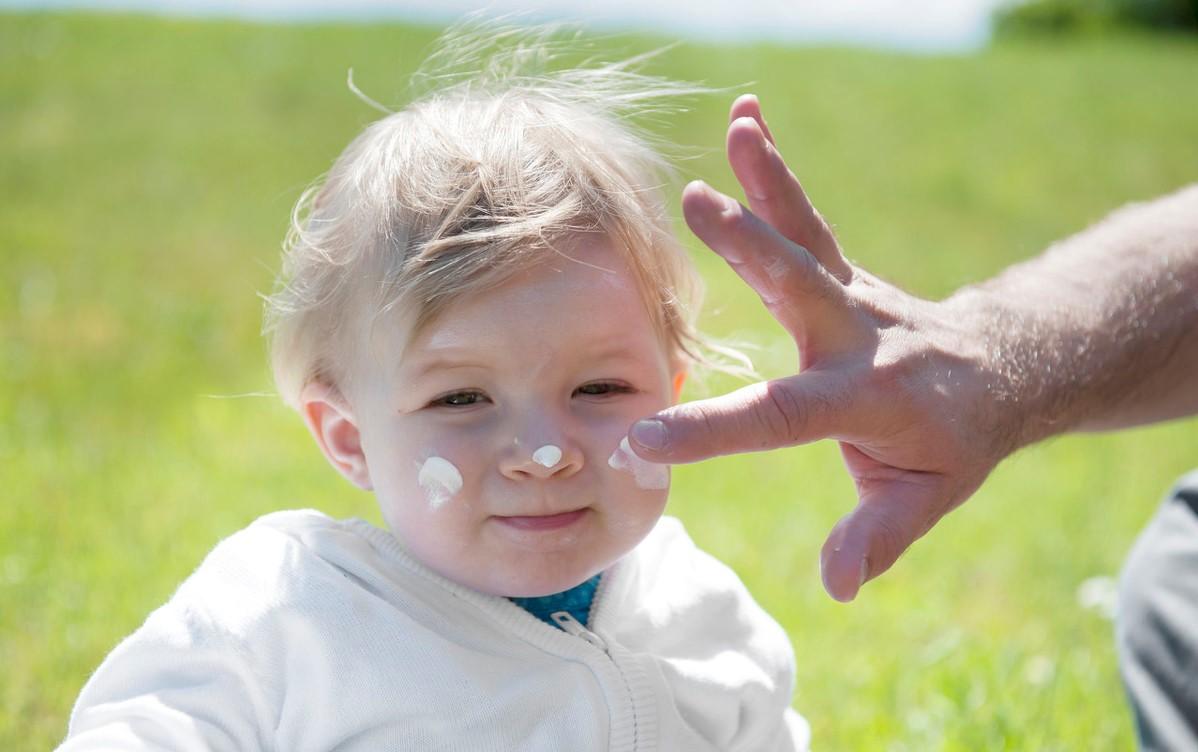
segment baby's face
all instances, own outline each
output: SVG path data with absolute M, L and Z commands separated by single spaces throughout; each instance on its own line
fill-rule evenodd
M 381 353 L 376 367 L 358 377 L 351 400 L 369 481 L 392 533 L 424 564 L 452 580 L 483 592 L 506 596 L 539 596 L 570 588 L 608 567 L 642 540 L 663 511 L 668 492 L 668 469 L 644 465 L 618 449 L 632 422 L 671 404 L 676 395 L 670 360 L 649 319 L 630 271 L 607 239 L 596 235 L 578 237 L 562 251 L 586 263 L 556 257 L 481 295 L 458 301 L 403 347 L 402 357 Z

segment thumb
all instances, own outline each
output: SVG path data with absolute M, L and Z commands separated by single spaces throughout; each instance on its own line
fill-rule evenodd
M 726 454 L 764 450 L 810 442 L 827 437 L 848 423 L 847 410 L 838 411 L 835 406 L 848 403 L 844 378 L 826 372 L 809 371 L 787 378 L 757 383 L 716 398 L 678 405 L 634 424 L 629 432 L 630 444 L 635 452 L 644 459 L 657 462 L 686 463 Z
M 836 600 L 846 602 L 853 600 L 863 584 L 887 571 L 909 547 L 938 521 L 946 507 L 941 498 L 943 481 L 940 477 L 928 474 L 916 481 L 896 480 L 870 489 L 852 512 L 840 520 L 829 535 L 821 552 L 821 572 L 825 589 Z

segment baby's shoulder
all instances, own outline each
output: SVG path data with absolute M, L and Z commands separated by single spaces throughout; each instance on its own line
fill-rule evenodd
M 242 582 L 246 587 L 285 577 L 297 568 L 311 562 L 309 539 L 337 528 L 337 521 L 315 510 L 289 510 L 275 512 L 259 517 L 247 526 L 227 536 L 216 544 L 185 584 L 198 580 L 227 580 L 231 582 Z
M 347 521 L 336 520 L 316 510 L 289 510 L 267 514 L 222 540 L 212 549 L 193 573 L 180 586 L 167 606 L 167 611 L 186 612 L 190 620 L 204 620 L 238 632 L 263 619 L 265 615 L 282 609 L 292 611 L 315 608 L 333 592 L 344 587 L 346 577 L 329 554 L 364 545 Z M 354 559 L 352 552 L 344 558 Z

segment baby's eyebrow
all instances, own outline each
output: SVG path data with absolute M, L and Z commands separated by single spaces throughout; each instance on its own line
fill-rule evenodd
M 450 355 L 430 355 L 430 356 L 407 359 L 401 362 L 401 368 L 407 368 L 413 359 L 417 364 L 411 372 L 412 378 L 419 378 L 433 372 L 469 368 L 476 368 L 480 369 L 488 367 L 483 363 L 467 357 L 457 357 Z
M 486 357 L 480 358 L 476 347 L 463 347 L 459 344 L 447 342 L 437 346 L 424 345 L 406 348 L 395 365 L 397 376 L 401 372 L 411 378 L 419 378 L 430 374 L 430 372 L 469 368 L 486 368 Z
M 597 348 L 587 355 L 594 360 L 625 360 L 635 362 L 639 362 L 643 359 L 638 357 L 634 350 L 625 343 L 622 342 L 613 344 L 607 347 Z

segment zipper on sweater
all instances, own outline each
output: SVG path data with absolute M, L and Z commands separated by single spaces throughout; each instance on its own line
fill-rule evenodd
M 623 686 L 631 711 L 631 736 L 629 749 L 638 750 L 642 748 L 642 728 L 644 710 L 637 705 L 637 700 L 626 666 L 621 665 L 618 650 L 614 654 L 612 649 L 602 637 L 582 624 L 567 611 L 558 611 L 550 614 L 550 618 L 564 631 L 573 636 L 583 640 L 603 652 L 614 668 Z M 596 606 L 592 605 L 592 616 Z M 599 588 L 603 587 L 602 581 Z M 651 698 L 647 701 L 652 702 Z
M 567 611 L 558 611 L 550 614 L 550 618 L 567 633 L 584 640 L 604 652 L 610 654 L 606 642 L 598 635 L 584 626 Z

